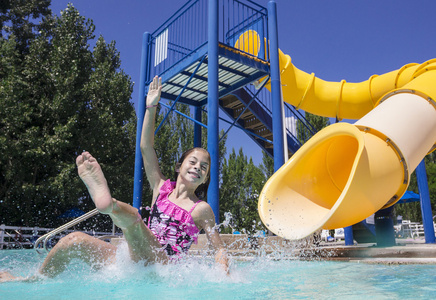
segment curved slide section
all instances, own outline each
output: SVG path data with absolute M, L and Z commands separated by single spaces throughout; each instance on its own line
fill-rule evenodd
M 420 96 L 408 93 L 399 93 L 390 97 L 363 118 L 354 124 L 342 123 L 333 124 L 318 133 L 298 150 L 291 159 L 276 172 L 265 185 L 261 193 L 258 206 L 261 219 L 271 232 L 288 239 L 299 239 L 309 235 L 320 228 L 331 229 L 353 225 L 361 221 L 380 209 L 392 205 L 399 200 L 406 190 L 409 182 L 410 174 L 431 148 L 436 139 L 436 104 Z
M 400 69 L 380 76 L 374 75 L 368 80 L 360 83 L 334 82 L 327 82 L 299 70 L 292 65 L 290 57 L 280 52 L 280 62 L 283 97 L 285 101 L 308 112 L 322 116 L 355 119 L 360 119 L 355 124 L 339 123 L 330 126 L 321 131 L 300 148 L 268 181 L 261 192 L 258 205 L 260 217 L 269 230 L 287 239 L 299 239 L 309 235 L 320 228 L 331 229 L 348 226 L 358 223 L 383 207 L 389 207 L 398 201 L 407 189 L 411 173 L 428 152 L 434 150 L 436 139 L 436 60 L 431 60 L 420 65 L 416 64 L 405 65 Z M 245 34 L 253 35 L 253 31 Z

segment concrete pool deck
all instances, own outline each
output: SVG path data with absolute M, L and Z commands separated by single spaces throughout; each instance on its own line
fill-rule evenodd
M 413 243 L 403 244 L 397 244 L 396 246 L 388 247 L 378 247 L 374 244 L 363 244 L 350 246 L 340 245 L 323 247 L 326 249 L 330 249 L 332 256 L 328 257 L 329 260 L 348 261 L 371 263 L 394 264 L 436 264 L 436 244 Z
M 273 258 L 275 257 L 283 259 L 309 259 L 343 261 L 382 264 L 436 264 L 436 244 L 425 244 L 424 239 L 396 239 L 397 245 L 390 247 L 379 247 L 372 243 L 366 244 L 356 244 L 352 246 L 345 246 L 344 241 L 329 243 L 322 242 L 317 246 L 313 245 L 310 240 L 306 241 L 290 242 L 276 236 L 255 238 L 250 240 L 246 235 L 221 234 L 221 238 L 226 245 L 228 251 L 233 257 L 243 259 L 249 259 L 261 255 L 269 255 Z M 203 253 L 210 249 L 205 235 L 200 235 L 197 244 L 193 244 L 189 252 L 195 255 Z

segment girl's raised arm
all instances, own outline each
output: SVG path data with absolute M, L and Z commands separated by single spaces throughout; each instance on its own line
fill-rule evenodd
M 146 109 L 143 124 L 140 146 L 143 158 L 145 172 L 150 185 L 153 191 L 153 200 L 157 197 L 159 190 L 165 179 L 161 172 L 158 162 L 157 156 L 154 147 L 154 142 L 155 120 L 157 106 L 159 102 L 161 93 L 162 83 L 161 79 L 156 76 L 150 84 L 146 100 Z

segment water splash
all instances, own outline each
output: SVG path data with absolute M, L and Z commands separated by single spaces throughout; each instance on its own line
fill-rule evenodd
M 89 266 L 78 260 L 74 260 L 68 267 L 66 271 L 54 279 L 44 279 L 44 282 L 68 282 L 72 280 L 79 281 L 87 280 L 94 282 L 109 283 L 113 282 L 120 283 L 131 281 L 146 282 L 159 285 L 164 283 L 175 287 L 190 286 L 196 286 L 206 283 L 248 283 L 255 280 L 246 274 L 252 273 L 261 266 L 267 268 L 276 268 L 274 263 L 279 260 L 283 262 L 293 262 L 303 260 L 321 260 L 332 255 L 330 250 L 318 247 L 311 238 L 295 242 L 287 241 L 275 236 L 262 236 L 259 232 L 252 235 L 223 235 L 223 237 L 233 237 L 225 240 L 231 257 L 230 276 L 226 275 L 222 267 L 216 264 L 214 260 L 214 252 L 208 244 L 203 248 L 192 251 L 183 259 L 167 265 L 155 264 L 144 267 L 144 262 L 135 263 L 130 258 L 128 247 L 126 243 L 121 243 L 118 249 L 115 263 L 102 268 L 97 264 Z M 26 277 L 35 275 L 44 258 L 38 255 L 32 250 L 28 250 L 26 259 L 19 255 L 15 257 L 13 252 L 9 257 L 0 259 L 0 266 L 11 271 L 14 275 Z M 226 213 L 224 222 L 217 225 L 217 229 L 232 227 L 232 213 Z
M 248 230 L 244 228 L 240 229 L 241 235 L 221 235 L 225 241 L 227 249 L 231 252 L 233 257 L 238 260 L 250 260 L 254 259 L 261 260 L 269 259 L 274 260 L 320 260 L 332 257 L 336 254 L 332 249 L 320 247 L 320 237 L 318 232 L 304 239 L 296 241 L 289 241 L 277 236 L 271 234 L 267 235 L 263 230 L 255 230 L 260 224 L 253 220 L 252 227 Z M 214 227 L 220 232 L 224 229 L 230 227 L 233 233 L 237 231 L 232 225 L 233 217 L 230 212 L 225 212 L 223 222 Z M 198 255 L 212 255 L 210 244 L 196 253 Z

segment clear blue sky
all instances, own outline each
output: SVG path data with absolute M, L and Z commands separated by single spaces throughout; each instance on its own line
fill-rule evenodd
M 339 81 L 344 79 L 350 82 L 358 82 L 366 80 L 373 74 L 381 74 L 395 70 L 408 63 L 416 62 L 421 63 L 436 56 L 436 0 L 362 0 L 358 1 L 340 0 L 306 0 L 302 1 L 276 0 L 278 11 L 279 45 L 283 52 L 290 55 L 295 66 L 308 73 L 314 72 L 316 76 L 329 81 Z M 54 14 L 58 14 L 71 2 L 79 11 L 82 16 L 93 19 L 96 29 L 96 36 L 102 35 L 107 42 L 115 39 L 117 49 L 121 52 L 122 67 L 135 83 L 135 89 L 132 95 L 132 101 L 136 104 L 138 96 L 139 70 L 142 36 L 145 31 L 152 32 L 165 21 L 187 1 L 179 0 L 73 0 L 69 1 L 59 0 L 52 0 L 51 8 Z M 232 129 L 227 145 L 229 152 L 233 146 L 237 150 L 242 146 L 246 155 L 252 156 L 257 165 L 261 160 L 261 150 L 242 132 L 237 129 Z M 257 3 L 266 7 L 269 0 L 253 0 Z

